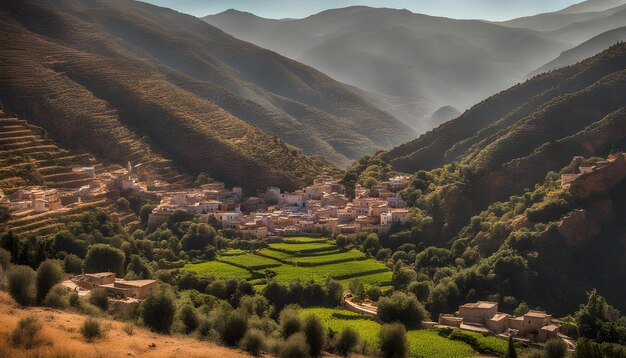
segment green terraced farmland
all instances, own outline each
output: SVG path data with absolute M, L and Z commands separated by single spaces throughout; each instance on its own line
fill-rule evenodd
M 278 260 L 287 260 L 287 261 L 294 257 L 290 254 L 285 252 L 272 250 L 270 249 L 265 248 L 260 250 L 259 249 L 258 253 L 264 256 Z
M 391 271 L 382 272 L 360 276 L 354 278 L 340 279 L 339 282 L 343 285 L 344 289 L 348 287 L 350 281 L 356 278 L 358 280 L 364 285 L 366 289 L 372 286 L 376 285 L 381 287 L 384 291 L 385 286 L 391 285 L 392 273 Z
M 221 256 L 231 256 L 242 255 L 246 253 L 246 251 L 239 249 L 227 249 L 220 253 Z
M 278 273 L 275 280 L 285 282 L 293 281 L 297 279 L 304 280 L 312 279 L 318 282 L 323 282 L 328 275 L 339 280 L 355 277 L 390 271 L 385 265 L 372 259 L 346 262 L 344 263 L 330 264 L 311 267 L 304 267 L 288 265 L 284 265 L 270 269 Z
M 325 243 L 329 241 L 327 238 L 320 237 L 316 238 L 312 237 L 287 237 L 282 240 L 286 243 Z
M 436 330 L 415 330 L 407 332 L 407 337 L 409 345 L 409 357 L 422 358 L 430 357 L 439 358 L 454 358 L 475 357 L 476 353 L 471 346 L 463 342 L 450 340 L 440 336 Z M 319 317 L 323 326 L 327 329 L 331 329 L 338 333 L 347 327 L 351 327 L 357 331 L 362 341 L 366 342 L 368 347 L 374 348 L 378 346 L 378 337 L 381 325 L 374 321 L 364 316 L 341 309 L 317 308 L 302 309 L 300 313 L 303 317 L 311 314 Z
M 288 243 L 276 243 L 268 245 L 272 249 L 292 254 L 299 252 L 304 254 L 308 253 L 321 252 L 336 250 L 337 248 L 336 246 L 328 243 L 298 243 L 294 244 Z
M 252 270 L 259 270 L 267 268 L 283 265 L 279 262 L 268 258 L 248 253 L 244 254 L 232 256 L 221 256 L 218 258 L 220 261 L 228 263 L 237 266 L 246 268 Z
M 241 278 L 242 279 L 248 279 L 251 277 L 251 273 L 247 270 L 239 267 L 224 263 L 216 261 L 210 261 L 197 264 L 187 264 L 181 269 L 184 270 L 194 272 L 201 276 L 231 277 Z
M 356 260 L 365 259 L 366 255 L 362 252 L 357 250 L 351 250 L 346 252 L 340 252 L 331 254 L 323 255 L 319 255 L 303 256 L 297 257 L 295 256 L 288 260 L 295 263 L 301 263 L 306 264 L 317 265 L 335 263 Z

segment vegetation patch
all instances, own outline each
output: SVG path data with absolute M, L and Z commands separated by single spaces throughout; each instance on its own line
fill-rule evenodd
M 337 248 L 336 246 L 325 242 L 322 243 L 316 242 L 312 243 L 277 243 L 269 245 L 271 249 L 284 252 L 291 254 L 300 253 L 304 254 L 308 253 L 321 252 L 336 250 Z
M 230 277 L 234 277 L 242 279 L 247 279 L 251 277 L 251 273 L 247 270 L 240 267 L 235 266 L 225 263 L 217 261 L 210 261 L 196 264 L 187 264 L 181 269 L 184 270 L 194 272 L 201 276 Z
M 227 263 L 236 266 L 252 270 L 260 270 L 262 269 L 280 266 L 282 265 L 281 263 L 272 259 L 261 256 L 247 253 L 249 254 L 236 255 L 234 256 L 223 256 L 219 257 L 219 261 Z

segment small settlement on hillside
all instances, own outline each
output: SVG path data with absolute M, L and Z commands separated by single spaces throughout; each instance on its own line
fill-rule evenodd
M 387 233 L 395 223 L 403 224 L 409 221 L 410 215 L 405 203 L 395 192 L 409 185 L 409 176 L 397 176 L 370 189 L 357 187 L 355 199 L 351 201 L 344 194 L 344 188 L 337 179 L 324 176 L 315 179 L 313 184 L 294 192 L 281 192 L 280 188 L 270 187 L 258 197 L 243 198 L 241 187 L 226 189 L 224 183 L 218 182 L 203 185 L 199 188 L 180 191 L 163 193 L 160 205 L 154 209 L 147 223 L 153 227 L 166 222 L 170 215 L 179 210 L 198 215 L 205 223 L 214 220 L 223 228 L 238 230 L 244 235 L 263 239 L 269 235 L 289 235 L 309 233 L 349 234 L 361 232 L 372 233 Z

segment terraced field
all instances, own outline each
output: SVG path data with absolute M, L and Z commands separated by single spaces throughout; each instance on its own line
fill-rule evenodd
M 304 280 L 312 280 L 322 283 L 330 276 L 340 281 L 346 288 L 350 280 L 355 278 L 359 280 L 367 287 L 377 285 L 384 288 L 390 285 L 392 273 L 385 265 L 373 259 L 368 259 L 365 254 L 357 250 L 343 252 L 329 240 L 317 238 L 300 238 L 287 238 L 279 243 L 274 243 L 254 253 L 245 253 L 240 250 L 227 250 L 217 258 L 217 262 L 210 262 L 186 265 L 184 269 L 196 272 L 201 275 L 213 275 L 222 277 L 233 276 L 242 278 L 263 277 L 265 270 L 269 270 L 276 274 L 273 279 L 279 282 L 289 282 L 297 279 Z M 236 267 L 235 271 L 226 266 Z M 245 275 L 239 270 L 247 270 Z M 256 283 L 262 285 L 264 281 Z
M 463 342 L 450 340 L 439 335 L 437 330 L 415 330 L 407 332 L 407 337 L 409 345 L 409 357 L 455 358 L 472 357 L 478 355 L 471 346 Z M 319 317 L 323 325 L 327 329 L 331 329 L 336 332 L 340 332 L 345 328 L 350 327 L 356 330 L 359 334 L 361 340 L 366 343 L 368 347 L 373 348 L 378 347 L 378 336 L 381 325 L 367 317 L 341 309 L 321 308 L 307 308 L 300 311 L 301 316 L 312 315 Z

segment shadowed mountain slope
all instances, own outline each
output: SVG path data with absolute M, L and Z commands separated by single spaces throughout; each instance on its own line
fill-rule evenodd
M 303 19 L 279 21 L 259 18 L 251 14 L 230 10 L 220 14 L 205 17 L 204 20 L 239 38 L 273 50 L 319 69 L 339 80 L 375 94 L 385 110 L 422 132 L 431 128 L 428 121 L 433 112 L 446 104 L 465 109 L 490 94 L 515 84 L 529 72 L 558 55 L 567 45 L 550 40 L 534 30 L 505 27 L 480 21 L 449 19 L 416 14 L 406 10 L 378 9 L 359 6 L 326 11 Z
M 534 76 L 541 73 L 546 72 L 562 67 L 571 65 L 590 57 L 619 42 L 626 40 L 626 27 L 621 27 L 604 33 L 593 38 L 574 48 L 564 52 L 557 58 L 538 69 L 532 72 L 529 76 Z
M 412 135 L 412 131 L 389 115 L 371 106 L 343 85 L 308 67 L 234 38 L 195 18 L 166 9 L 131 1 L 34 1 L 6 2 L 0 5 L 0 29 L 4 37 L 0 55 L 2 69 L 0 99 L 8 109 L 29 119 L 47 129 L 60 140 L 83 146 L 97 154 L 104 154 L 117 161 L 126 160 L 131 154 L 139 161 L 146 161 L 157 152 L 193 172 L 206 171 L 212 176 L 251 188 L 273 183 L 291 187 L 304 177 L 314 175 L 323 165 L 320 160 L 307 158 L 283 142 L 301 149 L 306 154 L 316 154 L 336 164 L 345 165 L 349 160 L 398 143 Z

